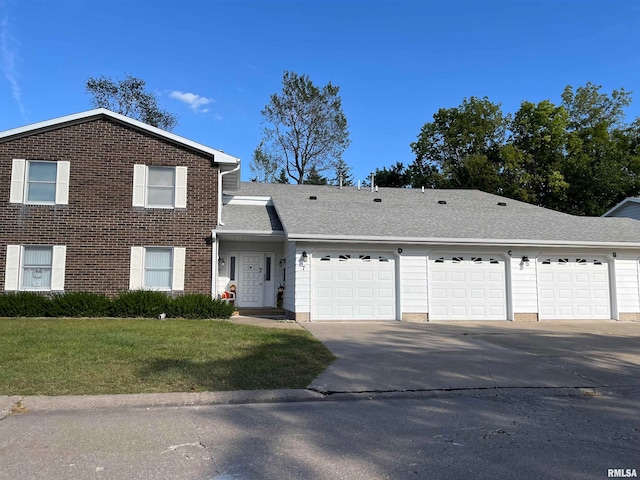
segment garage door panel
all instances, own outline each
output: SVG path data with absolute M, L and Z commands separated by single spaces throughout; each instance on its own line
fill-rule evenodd
M 358 288 L 357 291 L 358 298 L 364 299 L 365 298 L 369 299 L 374 297 L 373 296 L 373 289 L 369 288 Z
M 385 289 L 380 288 L 377 290 L 377 294 L 378 298 L 391 299 L 393 299 L 394 295 L 394 290 L 389 288 Z
M 471 290 L 470 291 L 470 298 L 474 300 L 484 300 L 486 292 L 483 290 L 473 289 Z
M 314 254 L 312 261 L 312 320 L 396 320 L 395 279 L 395 261 L 389 254 L 366 254 L 347 250 L 342 252 L 326 252 Z
M 336 276 L 336 280 L 341 281 L 352 281 L 354 276 L 352 271 L 346 270 L 338 270 L 335 272 Z
M 540 319 L 611 319 L 610 291 L 608 265 L 606 258 L 564 258 L 552 257 L 545 259 L 538 264 L 539 280 L 539 305 Z
M 336 294 L 337 292 L 337 297 L 341 299 L 352 299 L 353 297 L 353 290 L 350 288 L 338 288 Z
M 381 282 L 392 282 L 394 279 L 394 272 L 392 271 L 378 271 L 377 274 L 377 280 Z

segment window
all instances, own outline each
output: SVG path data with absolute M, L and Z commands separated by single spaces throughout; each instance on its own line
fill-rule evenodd
M 32 246 L 25 246 L 23 252 L 22 277 L 22 289 L 26 290 L 37 289 L 50 289 L 51 283 L 52 260 L 53 254 L 52 247 Z
M 163 290 L 172 290 L 172 248 L 147 248 L 145 252 L 144 277 L 143 285 L 145 288 Z
M 158 166 L 134 165 L 133 192 L 133 206 L 137 206 L 149 208 L 186 208 L 187 171 L 187 167 L 164 167 Z
M 130 279 L 130 290 L 145 289 L 167 291 L 184 291 L 184 277 L 186 252 L 185 248 L 171 247 L 131 247 Z
M 235 278 L 236 272 L 236 257 L 231 255 L 230 260 L 229 280 L 234 281 L 237 279 Z
M 14 159 L 12 165 L 12 171 L 10 195 L 10 203 L 39 204 L 68 204 L 69 179 L 70 171 L 70 161 L 51 161 Z
M 265 266 L 265 280 L 266 282 L 271 281 L 271 262 L 272 260 L 270 256 L 267 256 L 265 260 L 266 265 Z
M 7 250 L 5 276 L 5 290 L 12 291 L 32 290 L 41 291 L 59 291 L 64 290 L 66 251 L 66 246 L 28 245 L 8 245 Z

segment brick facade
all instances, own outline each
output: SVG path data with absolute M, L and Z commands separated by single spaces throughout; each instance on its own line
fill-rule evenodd
M 4 290 L 6 255 L 6 245 L 23 244 L 66 245 L 65 291 L 103 292 L 111 296 L 128 289 L 131 246 L 186 247 L 185 292 L 211 293 L 211 247 L 206 240 L 217 223 L 218 171 L 210 155 L 198 152 L 104 117 L 64 126 L 53 130 L 28 134 L 23 137 L 3 140 L 0 145 L 0 290 Z M 9 203 L 12 159 L 70 161 L 69 205 L 25 205 Z M 133 165 L 187 166 L 187 209 L 148 209 L 132 206 Z

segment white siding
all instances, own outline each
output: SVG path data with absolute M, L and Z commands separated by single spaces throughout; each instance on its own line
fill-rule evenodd
M 536 258 L 537 255 L 533 253 L 513 252 L 510 261 L 511 287 L 512 308 L 514 313 L 538 313 L 537 265 Z M 522 262 L 522 257 L 526 255 L 529 259 L 529 266 Z
M 427 257 L 424 253 L 412 252 L 408 252 L 406 250 L 399 256 L 399 281 L 402 313 L 428 313 L 427 269 Z
M 286 260 L 286 276 L 285 289 L 283 303 L 283 308 L 291 312 L 295 312 L 295 281 L 296 277 L 295 270 L 296 272 L 295 262 L 296 244 L 293 242 L 286 244 L 286 252 L 285 256 Z
M 619 257 L 615 259 L 615 277 L 617 297 L 617 305 L 619 313 L 633 313 L 640 312 L 640 304 L 638 276 L 638 260 L 635 258 L 621 258 Z
M 295 312 L 310 312 L 311 285 L 310 278 L 312 250 L 309 246 L 303 246 L 297 245 L 294 257 L 291 264 L 295 267 Z M 302 254 L 303 250 L 307 252 L 308 257 L 306 262 L 302 262 Z

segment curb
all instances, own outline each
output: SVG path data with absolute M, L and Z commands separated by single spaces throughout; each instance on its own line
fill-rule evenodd
M 184 393 L 143 394 L 93 395 L 79 396 L 27 396 L 23 397 L 15 396 L 0 396 L 0 419 L 12 414 L 13 407 L 20 402 L 22 412 L 70 411 L 115 408 L 142 408 L 217 405 L 263 403 L 317 401 L 325 396 L 321 393 L 303 389 L 285 389 L 277 390 L 235 391 Z

